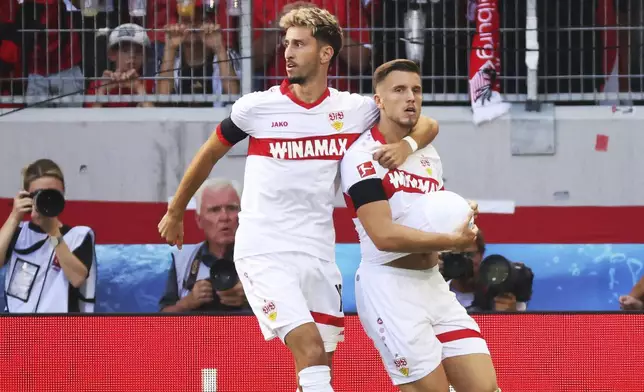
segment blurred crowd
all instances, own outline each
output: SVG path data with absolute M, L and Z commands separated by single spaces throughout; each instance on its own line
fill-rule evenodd
M 29 97 L 40 100 L 61 95 L 120 96 L 115 99 L 52 101 L 48 106 L 217 106 L 233 101 L 241 92 L 241 3 L 236 0 L 0 0 L 0 96 Z M 330 85 L 339 89 L 370 94 L 371 70 L 386 60 L 413 57 L 421 63 L 424 76 L 424 92 L 430 94 L 468 94 L 468 64 L 475 24 L 471 14 L 476 0 L 359 0 L 315 0 L 309 2 L 330 9 L 345 30 L 345 46 L 330 72 Z M 539 93 L 597 93 L 610 88 L 622 92 L 641 92 L 644 75 L 642 55 L 644 8 L 638 0 L 570 0 L 563 2 L 538 2 L 539 54 Z M 278 20 L 288 9 L 308 2 L 287 0 L 251 0 L 252 13 L 249 55 L 252 59 L 252 90 L 259 90 L 279 83 L 285 72 Z M 499 10 L 501 33 L 502 94 L 525 94 L 526 2 L 521 0 L 501 1 L 496 1 Z M 415 44 L 409 39 L 411 14 L 419 18 L 423 44 Z M 146 98 L 170 94 L 184 98 L 163 100 Z M 4 106 L 22 106 L 4 98 Z M 141 96 L 136 99 L 123 99 L 122 96 Z

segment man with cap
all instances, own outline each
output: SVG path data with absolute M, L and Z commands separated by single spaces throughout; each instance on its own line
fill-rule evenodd
M 138 77 L 142 74 L 143 58 L 143 48 L 149 45 L 149 39 L 143 27 L 136 24 L 128 23 L 120 25 L 109 34 L 108 45 L 108 57 L 111 63 L 111 67 L 104 71 L 102 79 L 92 82 L 88 91 L 88 95 L 144 95 L 154 93 L 154 80 L 142 80 Z M 150 107 L 155 106 L 150 102 L 97 102 L 86 105 L 92 107 Z

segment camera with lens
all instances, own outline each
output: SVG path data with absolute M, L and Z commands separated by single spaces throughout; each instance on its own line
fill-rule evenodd
M 494 309 L 494 298 L 505 293 L 510 293 L 515 296 L 517 302 L 526 302 L 530 300 L 532 295 L 534 274 L 530 268 L 521 263 L 513 262 L 500 255 L 494 254 L 486 257 L 482 260 L 475 286 L 474 300 L 468 311 L 486 311 Z M 469 279 L 474 277 L 472 253 L 442 253 L 441 257 L 443 264 L 442 274 L 446 280 L 457 279 Z
M 240 281 L 233 261 L 228 259 L 220 259 L 210 265 L 210 281 L 212 286 L 215 291 L 225 291 L 231 289 Z
M 55 189 L 41 189 L 31 193 L 28 197 L 32 199 L 37 212 L 41 215 L 47 217 L 57 217 L 63 212 L 65 205 L 65 199 L 63 194 L 59 191 Z

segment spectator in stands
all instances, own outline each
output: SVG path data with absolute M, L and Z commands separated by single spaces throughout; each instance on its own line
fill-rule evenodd
M 314 5 L 324 8 L 337 17 L 340 26 L 345 29 L 343 47 L 329 71 L 330 86 L 342 91 L 360 92 L 360 76 L 368 74 L 371 79 L 371 39 L 366 16 L 361 1 L 337 0 L 317 0 L 309 2 L 305 1 L 275 0 L 269 1 L 253 0 L 253 39 L 252 48 L 254 72 L 262 78 L 263 82 L 259 88 L 266 89 L 281 82 L 286 76 L 286 67 L 284 55 L 284 49 L 281 43 L 282 36 L 279 30 L 279 21 L 282 15 L 295 7 Z
M 146 76 L 155 75 L 160 72 L 160 66 L 163 60 L 165 50 L 166 36 L 166 26 L 177 25 L 179 20 L 177 0 L 157 0 L 147 2 L 147 10 L 144 27 L 148 30 L 149 37 L 152 43 L 152 47 L 146 55 Z M 214 3 L 215 9 L 211 8 L 209 1 L 195 0 L 194 5 L 195 13 L 204 11 L 209 14 L 216 13 L 216 22 L 220 27 L 227 47 L 233 49 L 237 49 L 237 35 L 234 31 L 230 31 L 235 25 L 234 21 L 228 17 L 226 7 L 228 2 L 221 0 Z
M 65 193 L 65 183 L 62 171 L 58 165 L 49 159 L 40 159 L 27 166 L 23 175 L 23 190 L 15 197 L 12 211 L 0 230 L 0 266 L 8 265 L 4 288 L 7 302 L 6 310 L 11 313 L 46 313 L 93 312 L 96 280 L 96 268 L 94 235 L 91 228 L 82 226 L 71 227 L 63 224 L 55 214 L 52 203 L 42 203 L 43 200 L 51 202 L 56 198 L 50 197 L 39 198 L 39 193 L 46 191 L 59 195 Z M 25 214 L 31 214 L 31 220 L 27 223 L 22 221 Z
M 644 310 L 644 276 L 643 276 L 632 289 L 630 294 L 619 297 L 620 308 L 623 310 Z
M 474 300 L 476 288 L 476 283 L 479 277 L 479 270 L 485 251 L 485 241 L 481 230 L 477 238 L 477 249 L 471 254 L 467 256 L 473 261 L 474 273 L 473 277 L 465 279 L 453 279 L 448 282 L 452 292 L 454 292 L 459 303 L 467 308 L 471 306 Z M 516 297 L 509 292 L 494 298 L 494 310 L 499 311 L 526 311 L 528 305 L 524 302 L 517 302 Z
M 56 96 L 83 92 L 85 87 L 83 73 L 80 67 L 81 61 L 81 45 L 79 33 L 72 31 L 74 15 L 80 6 L 80 0 L 24 0 L 19 10 L 16 21 L 23 21 L 26 32 L 21 46 L 27 55 L 28 78 L 27 95 L 32 96 Z M 82 103 L 62 103 L 54 101 L 50 106 L 82 106 Z
M 219 25 L 213 23 L 217 19 L 214 10 L 205 6 L 199 1 L 192 16 L 181 16 L 178 24 L 168 26 L 166 30 L 166 39 L 160 75 L 163 79 L 158 82 L 158 94 L 213 94 L 225 100 L 225 95 L 235 95 L 240 93 L 239 77 L 240 71 L 238 54 L 226 45 Z M 181 106 L 213 106 L 209 102 L 204 104 L 182 103 Z M 216 101 L 214 106 L 221 106 L 222 101 Z
M 140 76 L 143 70 L 143 51 L 149 44 L 149 39 L 144 29 L 139 25 L 128 23 L 119 26 L 110 33 L 108 47 L 109 58 L 113 63 L 113 68 L 103 71 L 103 79 L 91 82 L 88 94 L 101 96 L 110 95 L 145 95 L 153 93 L 154 83 L 153 79 L 141 80 Z M 96 102 L 85 106 L 98 107 L 153 107 L 153 103 L 147 102 L 138 103 L 134 102 L 112 102 L 106 103 Z
M 164 294 L 160 301 L 161 312 L 180 312 L 218 310 L 240 310 L 248 308 L 244 292 L 235 270 L 232 253 L 235 235 L 238 225 L 238 213 L 240 209 L 240 188 L 236 183 L 223 179 L 208 179 L 195 194 L 196 204 L 196 220 L 199 227 L 204 233 L 206 240 L 196 245 L 186 246 L 172 255 L 172 261 Z M 218 272 L 218 282 L 211 279 L 213 269 Z M 224 284 L 226 289 L 219 291 L 213 285 Z

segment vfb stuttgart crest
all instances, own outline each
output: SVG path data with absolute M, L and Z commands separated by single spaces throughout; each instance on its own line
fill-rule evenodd
M 409 376 L 409 369 L 407 361 L 405 357 L 401 357 L 397 355 L 396 355 L 394 359 L 394 363 L 396 367 L 396 368 L 400 373 L 406 377 Z
M 263 313 L 272 321 L 275 321 L 277 317 L 276 307 L 273 301 L 268 301 L 270 302 L 265 302 L 264 306 L 262 308 Z
M 335 112 L 329 113 L 329 121 L 331 125 L 336 131 L 340 131 L 343 127 L 344 123 L 343 124 L 344 115 L 342 111 L 337 111 L 339 112 Z

